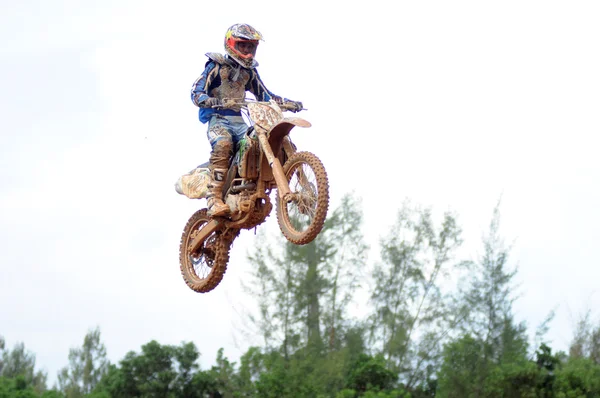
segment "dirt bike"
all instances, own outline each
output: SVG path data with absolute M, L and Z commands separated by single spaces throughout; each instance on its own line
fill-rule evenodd
M 312 242 L 320 232 L 324 224 L 329 202 L 329 189 L 326 171 L 318 157 L 309 152 L 297 152 L 288 135 L 294 127 L 310 127 L 311 123 L 298 117 L 284 117 L 283 110 L 294 110 L 292 105 L 269 102 L 253 102 L 245 101 L 238 104 L 252 122 L 245 136 L 238 144 L 225 180 L 223 200 L 230 208 L 230 214 L 225 217 L 210 217 L 205 208 L 196 211 L 186 223 L 180 242 L 180 269 L 186 284 L 194 291 L 204 293 L 212 290 L 220 283 L 226 270 L 231 245 L 242 229 L 251 229 L 264 222 L 272 209 L 270 194 L 273 189 L 277 189 L 276 204 L 277 219 L 282 234 L 292 243 L 302 245 Z M 186 193 L 189 197 L 201 198 L 206 196 L 208 178 L 207 162 L 188 174 L 186 184 L 201 191 L 194 196 Z M 177 185 L 179 193 L 183 193 L 181 187 Z

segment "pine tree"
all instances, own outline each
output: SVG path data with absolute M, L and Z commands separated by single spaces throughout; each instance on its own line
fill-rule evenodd
M 444 364 L 440 373 L 440 397 L 466 396 L 455 393 L 462 390 L 466 395 L 481 396 L 495 382 L 491 376 L 510 366 L 522 364 L 527 361 L 527 341 L 525 324 L 515 322 L 512 310 L 514 299 L 514 286 L 512 282 L 517 270 L 508 266 L 510 248 L 506 247 L 499 234 L 500 216 L 498 203 L 494 210 L 488 233 L 483 238 L 483 253 L 471 270 L 469 278 L 465 283 L 468 288 L 460 290 L 458 312 L 466 315 L 461 324 L 463 335 L 447 346 L 444 353 Z
M 412 205 L 406 200 L 398 213 L 396 221 L 388 235 L 381 240 L 381 254 L 382 262 L 376 265 L 373 272 L 374 287 L 371 296 L 375 312 L 372 316 L 371 341 L 379 347 L 380 352 L 384 355 L 389 368 L 400 375 L 401 379 L 409 388 L 426 382 L 433 372 L 439 355 L 439 348 L 446 334 L 449 315 L 444 303 L 444 296 L 440 287 L 441 279 L 448 274 L 455 252 L 462 242 L 460 236 L 461 232 L 454 215 L 448 212 L 444 216 L 440 227 L 436 227 L 432 219 L 431 209 Z
M 332 394 L 344 385 L 344 373 L 352 359 L 358 355 L 354 350 L 364 348 L 363 344 L 355 344 L 361 328 L 355 324 L 348 312 L 348 307 L 360 286 L 361 271 L 366 267 L 367 249 L 362 237 L 362 210 L 358 199 L 350 194 L 343 197 L 341 203 L 329 216 L 319 236 L 311 243 L 301 246 L 293 245 L 279 235 L 274 246 L 261 237 L 261 243 L 248 258 L 253 264 L 254 272 L 246 290 L 258 300 L 259 313 L 251 319 L 265 340 L 265 348 L 261 366 L 265 371 L 261 376 L 257 388 L 259 393 L 298 394 Z
M 347 307 L 359 286 L 359 272 L 365 267 L 367 250 L 362 237 L 362 213 L 359 200 L 351 195 L 346 195 L 339 206 L 328 218 L 320 235 L 311 243 L 301 246 L 292 244 L 278 236 L 277 240 L 283 249 L 279 250 L 266 242 L 256 247 L 248 258 L 253 265 L 254 272 L 246 290 L 259 301 L 259 314 L 251 319 L 263 335 L 266 348 L 279 348 L 286 358 L 297 349 L 303 347 L 318 352 L 338 346 L 347 327 Z

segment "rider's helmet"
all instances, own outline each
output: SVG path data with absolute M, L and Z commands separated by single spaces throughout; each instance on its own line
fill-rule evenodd
M 225 36 L 224 46 L 227 53 L 230 56 L 242 66 L 246 68 L 252 68 L 256 64 L 254 59 L 259 41 L 263 39 L 261 33 L 249 25 L 247 24 L 235 24 L 228 29 Z

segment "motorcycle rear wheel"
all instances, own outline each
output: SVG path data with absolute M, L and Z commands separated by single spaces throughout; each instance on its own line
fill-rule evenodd
M 201 246 L 196 253 L 191 253 L 188 248 L 194 237 L 194 233 L 199 230 L 211 220 L 206 209 L 201 209 L 194 213 L 187 222 L 184 228 L 180 243 L 180 269 L 184 280 L 188 287 L 196 292 L 205 293 L 214 289 L 221 281 L 226 270 L 229 257 L 229 251 L 232 243 L 240 230 L 228 230 L 226 231 L 218 230 L 209 235 L 201 244 Z
M 312 242 L 323 228 L 329 203 L 329 191 L 328 180 L 325 168 L 317 156 L 309 152 L 296 152 L 284 163 L 283 170 L 289 184 L 293 199 L 286 204 L 280 197 L 277 201 L 277 217 L 280 228 L 286 239 L 295 244 L 302 245 Z

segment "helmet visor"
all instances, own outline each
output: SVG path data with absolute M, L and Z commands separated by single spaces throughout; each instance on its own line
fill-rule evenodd
M 247 59 L 252 58 L 256 55 L 256 51 L 258 44 L 258 40 L 235 40 L 235 49 L 238 54 L 242 57 Z

